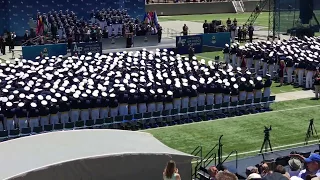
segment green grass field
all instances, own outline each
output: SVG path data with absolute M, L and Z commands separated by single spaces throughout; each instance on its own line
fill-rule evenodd
M 222 119 L 182 125 L 146 130 L 162 142 L 170 147 L 186 153 L 191 153 L 197 146 L 201 145 L 205 154 L 216 144 L 220 135 L 223 135 L 224 154 L 228 154 L 233 150 L 240 152 L 254 151 L 260 148 L 263 141 L 264 134 L 263 131 L 265 126 L 272 125 L 271 137 L 272 144 L 274 147 L 288 144 L 304 142 L 305 134 L 307 130 L 310 118 L 315 118 L 315 127 L 320 127 L 320 123 L 318 118 L 320 115 L 320 105 L 319 101 L 307 99 L 290 101 L 280 102 L 272 104 L 273 111 L 265 113 Z M 291 109 L 293 108 L 300 108 L 298 109 Z
M 204 22 L 204 20 L 210 21 L 215 20 L 221 20 L 223 24 L 226 24 L 226 20 L 229 18 L 233 21 L 234 18 L 236 18 L 238 22 L 239 25 L 241 25 L 245 23 L 251 14 L 252 13 L 244 13 L 240 14 L 230 13 L 227 13 L 223 14 L 211 14 L 195 15 L 191 15 L 171 16 L 160 16 L 159 19 L 160 23 L 162 21 L 171 21 L 178 20 L 187 21 L 200 22 Z M 260 14 L 255 23 L 256 26 L 259 26 L 268 27 L 268 20 L 269 14 L 268 12 L 264 12 Z

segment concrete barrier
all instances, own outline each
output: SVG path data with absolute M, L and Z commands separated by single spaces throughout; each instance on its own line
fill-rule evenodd
M 154 4 L 149 4 L 145 5 L 146 11 L 156 11 L 158 15 L 163 16 L 181 15 L 202 14 L 208 14 L 229 13 L 235 13 L 235 10 L 233 5 L 232 2 L 214 2 L 210 3 L 176 3 Z M 244 1 L 244 5 L 246 13 L 247 12 L 252 12 L 256 7 L 256 5 L 260 2 L 256 0 L 253 1 Z M 268 11 L 268 6 L 264 7 L 264 11 Z
M 173 4 L 175 3 L 161 4 L 150 4 L 146 5 L 146 11 L 156 11 L 158 15 L 168 16 L 173 15 L 178 15 L 199 14 L 203 14 L 224 13 L 235 13 L 235 10 L 231 2 L 217 2 L 215 3 L 181 3 Z

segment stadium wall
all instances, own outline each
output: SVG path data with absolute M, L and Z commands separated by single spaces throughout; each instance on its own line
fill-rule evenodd
M 7 30 L 16 32 L 17 36 L 23 36 L 25 30 L 29 29 L 29 22 L 30 18 L 36 19 L 37 12 L 46 13 L 55 11 L 59 12 L 59 10 L 65 11 L 67 10 L 75 12 L 78 18 L 90 19 L 90 13 L 94 10 L 98 10 L 110 8 L 113 9 L 127 9 L 128 13 L 131 17 L 142 19 L 145 12 L 145 0 L 94 0 L 96 1 L 88 0 L 50 0 L 52 1 L 44 0 L 27 1 L 17 0 L 0 0 L 0 34 Z
M 146 11 L 156 11 L 158 15 L 166 16 L 179 15 L 203 14 L 208 14 L 229 13 L 234 13 L 236 12 L 232 3 L 233 2 L 216 2 L 214 3 L 179 3 L 157 4 L 147 4 L 145 7 Z M 257 4 L 260 1 L 246 1 L 244 2 L 245 10 L 248 12 L 252 12 L 255 8 Z M 268 11 L 268 8 L 264 10 Z

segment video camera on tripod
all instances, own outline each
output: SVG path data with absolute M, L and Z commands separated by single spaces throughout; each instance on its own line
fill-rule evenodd
M 265 130 L 264 128 L 265 137 L 269 137 L 270 136 L 270 132 L 272 129 L 272 127 L 271 124 L 269 128 L 265 126 L 264 125 Z
M 260 150 L 260 153 L 264 152 L 263 151 L 264 146 L 265 148 L 265 152 L 267 152 L 268 148 L 269 147 L 272 153 L 272 148 L 270 138 L 270 132 L 272 129 L 271 125 L 270 124 L 269 128 L 266 126 L 264 126 L 264 140 Z

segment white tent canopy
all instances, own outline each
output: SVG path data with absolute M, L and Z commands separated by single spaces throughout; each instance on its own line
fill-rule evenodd
M 142 132 L 125 131 L 117 130 L 75 130 L 73 131 L 61 131 L 25 137 L 4 142 L 0 144 L 1 153 L 0 157 L 3 167 L 0 174 L 0 179 L 44 179 L 48 180 L 53 179 L 66 179 L 70 180 L 75 179 L 140 179 L 160 179 L 167 160 L 174 159 L 179 167 L 179 173 L 185 178 L 190 179 L 191 162 L 192 156 L 173 149 L 166 146 L 159 141 L 150 134 Z

